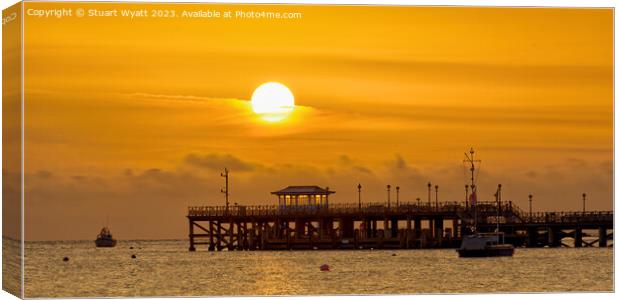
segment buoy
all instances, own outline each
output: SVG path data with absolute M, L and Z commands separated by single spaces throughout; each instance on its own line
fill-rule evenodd
M 130 247 L 128 248 L 130 249 L 134 249 L 134 247 L 132 246 Z
M 320 266 L 320 270 L 325 272 L 329 272 L 330 270 L 330 269 L 329 265 L 325 264 L 324 264 Z
M 65 262 L 69 261 L 69 258 L 68 257 L 64 257 L 63 260 Z
M 136 258 L 136 255 L 134 254 L 132 254 L 131 258 L 134 259 Z
M 397 256 L 397 254 L 396 253 L 392 253 L 391 257 L 392 256 Z

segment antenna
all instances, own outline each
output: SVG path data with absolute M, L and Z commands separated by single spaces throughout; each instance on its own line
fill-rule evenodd
M 471 192 L 472 202 L 478 200 L 473 200 L 477 198 L 476 192 L 477 190 L 475 178 L 475 164 L 476 162 L 480 163 L 482 161 L 480 160 L 476 160 L 474 157 L 475 152 L 473 148 L 474 147 L 472 147 L 469 152 L 469 156 L 466 152 L 465 155 L 466 159 L 462 162 L 470 164 L 471 180 Z M 474 208 L 474 233 L 477 229 L 477 205 L 474 204 L 476 203 L 471 203 Z
M 221 173 L 221 177 L 224 177 L 225 179 L 225 188 L 223 189 L 221 189 L 221 193 L 223 193 L 225 194 L 226 206 L 226 211 L 228 211 L 229 205 L 229 171 L 225 168 L 223 173 Z
M 466 159 L 462 161 L 465 163 L 469 163 L 470 165 L 471 179 L 471 183 L 470 187 L 471 187 L 473 192 L 475 185 L 475 163 L 477 162 L 481 162 L 481 160 L 478 160 L 474 159 L 474 155 L 475 151 L 474 151 L 473 147 L 472 147 L 469 152 L 469 156 L 466 152 L 465 155 Z

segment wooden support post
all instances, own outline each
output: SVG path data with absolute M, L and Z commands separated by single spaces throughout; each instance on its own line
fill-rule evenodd
M 459 230 L 458 219 L 453 219 L 452 226 L 452 238 L 454 239 L 459 237 Z
M 598 232 L 599 239 L 598 241 L 599 247 L 607 247 L 607 230 L 605 226 L 600 226 Z
M 221 251 L 223 247 L 222 246 L 222 240 L 223 236 L 222 235 L 222 231 L 221 220 L 219 221 L 217 221 L 217 251 Z
M 323 218 L 319 220 L 319 239 L 324 239 L 329 236 L 328 229 L 327 219 Z
M 530 248 L 534 247 L 538 247 L 538 228 L 534 227 L 533 227 L 527 229 L 527 247 Z
M 406 229 L 399 229 L 397 235 L 399 239 L 400 247 L 402 249 L 406 249 L 407 245 L 407 242 Z
M 561 238 L 560 233 L 561 235 L 560 229 L 555 227 L 549 227 L 548 230 L 548 236 L 549 234 L 548 243 L 549 247 L 560 247 L 561 245 Z
M 582 235 L 582 229 L 579 227 L 578 226 L 575 230 L 574 243 L 574 247 L 577 248 L 582 247 L 583 240 Z
M 349 237 L 348 230 L 348 224 L 347 219 L 343 219 L 341 218 L 338 223 L 339 232 L 339 236 L 341 240 L 346 238 Z
M 422 221 L 420 217 L 416 217 L 414 220 L 414 228 L 415 238 L 418 239 L 420 238 L 422 230 Z
M 372 237 L 377 237 L 378 228 L 377 227 L 377 220 L 372 220 Z
M 285 228 L 286 244 L 286 248 L 287 250 L 291 250 L 292 249 L 291 244 L 291 233 L 290 229 L 288 225 L 288 222 L 286 222 L 287 226 Z
M 251 224 L 251 231 L 249 231 L 248 244 L 248 251 L 249 249 L 251 251 L 256 250 L 256 224 L 257 223 L 253 222 Z
M 277 217 L 274 223 L 274 237 L 279 239 L 280 238 L 282 237 L 281 232 L 281 222 Z
M 296 239 L 300 239 L 305 233 L 305 220 L 301 219 L 295 219 L 295 237 Z
M 355 227 L 354 224 L 354 220 L 350 218 L 345 218 L 343 219 L 342 220 L 343 230 L 341 230 L 343 238 L 350 239 L 354 238 Z
M 246 233 L 244 231 L 242 227 L 244 223 L 238 222 L 236 228 L 237 226 L 237 232 L 236 237 L 237 235 L 237 240 L 236 249 L 239 250 L 243 250 L 244 246 L 244 242 L 245 238 L 244 237 Z
M 438 217 L 434 222 L 435 227 L 434 232 L 435 230 L 435 239 L 438 243 L 438 246 L 441 247 L 443 239 L 443 227 L 444 229 L 443 222 L 443 218 Z
M 406 230 L 405 232 L 406 240 L 406 244 L 405 248 L 407 249 L 411 248 L 412 240 L 412 228 L 411 217 L 409 216 L 407 216 Z
M 335 236 L 335 234 L 333 226 L 333 219 L 329 218 L 328 217 L 325 221 L 326 228 L 326 232 L 328 236 L 333 237 Z
M 398 219 L 395 217 L 394 216 L 391 220 L 390 225 L 391 232 L 391 236 L 392 238 L 397 237 L 398 233 Z
M 383 234 L 383 238 L 389 238 L 388 234 L 389 230 L 388 219 L 384 219 Z
M 260 222 L 258 227 L 259 233 L 260 242 L 259 247 L 260 250 L 265 250 L 265 246 L 268 232 L 268 222 Z
M 192 252 L 196 250 L 195 248 L 194 241 L 194 229 L 193 222 L 190 218 L 189 220 L 189 236 L 190 242 L 189 251 L 193 251 Z
M 429 218 L 428 221 L 428 226 L 429 224 L 428 228 L 430 233 L 431 238 L 434 238 L 435 236 L 435 231 L 433 221 L 434 221 L 433 218 Z
M 234 240 L 234 223 L 235 222 L 231 221 L 229 223 L 229 231 L 228 250 L 230 251 L 234 250 L 233 242 Z
M 214 237 L 214 230 L 213 221 L 209 221 L 209 244 L 208 251 L 213 251 L 215 250 Z

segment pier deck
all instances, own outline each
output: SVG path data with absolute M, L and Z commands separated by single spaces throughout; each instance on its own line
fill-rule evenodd
M 498 217 L 500 230 L 506 233 L 506 241 L 516 246 L 537 247 L 558 247 L 562 246 L 585 247 L 597 246 L 602 247 L 612 246 L 613 236 L 613 211 L 563 212 L 548 212 L 526 213 L 510 202 L 504 202 L 499 205 L 495 202 L 478 202 L 476 211 L 460 202 L 443 202 L 436 204 L 404 203 L 389 206 L 384 203 L 342 204 L 331 204 L 327 207 L 305 206 L 294 207 L 274 206 L 212 206 L 189 207 L 188 211 L 190 251 L 196 250 L 196 245 L 205 245 L 208 250 L 297 250 L 324 249 L 371 249 L 455 248 L 459 246 L 462 236 L 469 234 L 477 216 L 477 230 L 481 232 L 492 232 L 496 230 Z M 572 242 L 562 242 L 567 237 L 572 238 Z

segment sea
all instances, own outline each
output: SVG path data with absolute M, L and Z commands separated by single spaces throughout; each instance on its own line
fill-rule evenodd
M 27 242 L 25 246 L 25 297 L 200 296 L 299 295 L 365 295 L 388 294 L 505 293 L 593 291 L 600 292 L 613 292 L 613 248 L 543 248 L 535 249 L 517 248 L 513 257 L 483 258 L 459 258 L 455 249 L 421 250 L 374 250 L 236 251 L 208 252 L 204 246 L 195 252 L 188 252 L 188 242 L 184 240 L 160 241 L 119 241 L 115 248 L 96 248 L 93 241 Z M 320 271 L 322 264 L 328 264 L 330 271 Z

